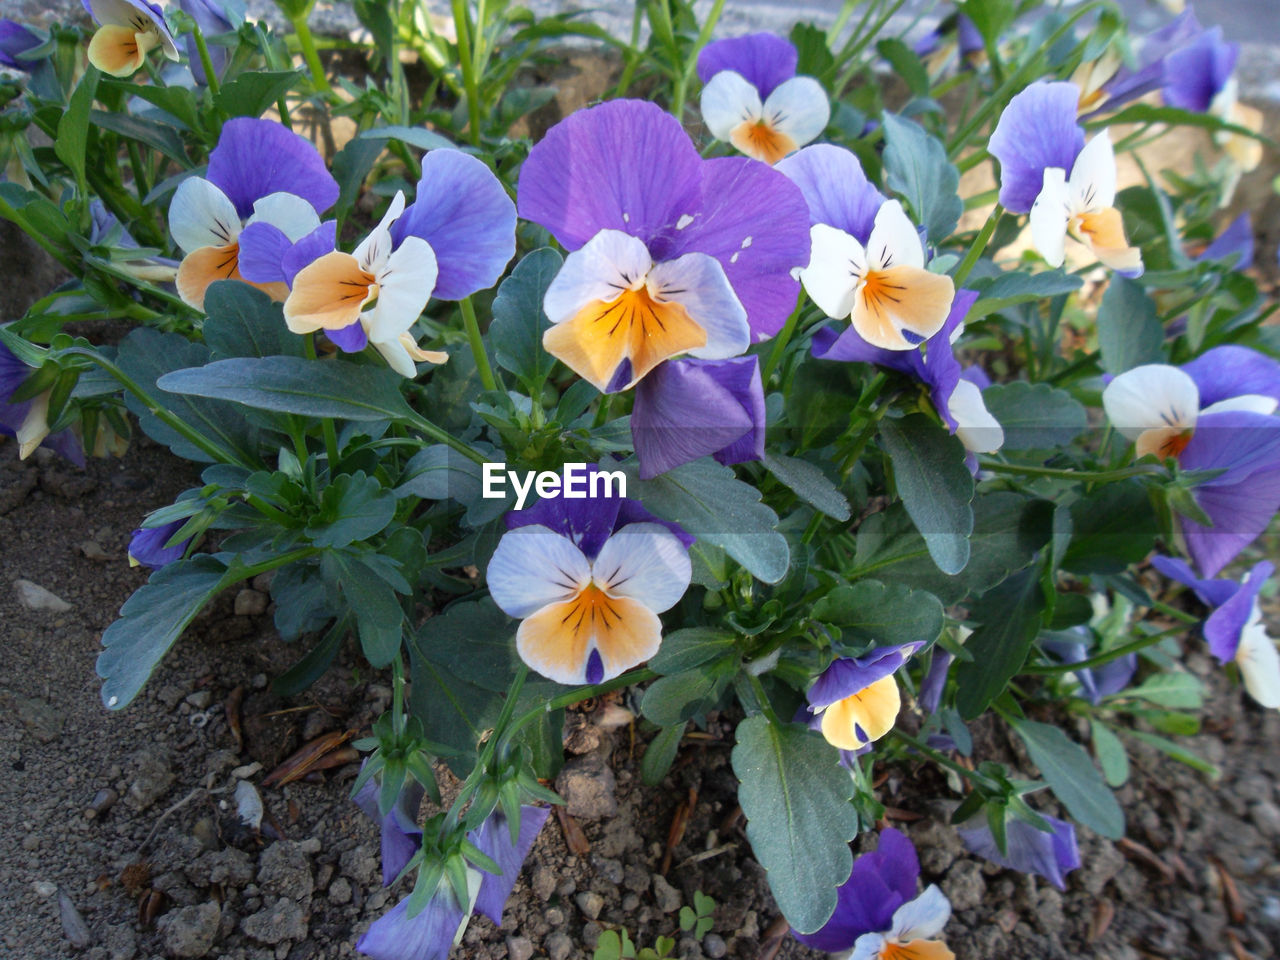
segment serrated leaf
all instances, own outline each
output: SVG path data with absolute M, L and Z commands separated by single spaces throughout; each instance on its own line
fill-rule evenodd
M 1164 331 L 1159 321 L 1156 303 L 1137 282 L 1114 274 L 1102 298 L 1097 315 L 1097 332 L 1102 368 L 1110 374 L 1120 374 L 1140 365 L 1166 362 L 1163 347 Z
M 738 800 L 747 819 L 747 836 L 757 860 L 765 868 L 774 898 L 790 925 L 802 933 L 813 933 L 826 923 L 836 907 L 836 890 L 849 876 L 853 859 L 847 844 L 858 831 L 858 817 L 851 803 L 852 780 L 838 762 L 838 753 L 819 735 L 798 724 L 776 725 L 760 714 L 739 723 L 731 766 L 740 783 Z
M 492 306 L 492 320 L 488 332 L 488 340 L 498 364 L 515 375 L 534 396 L 550 372 L 555 361 L 542 346 L 543 334 L 551 325 L 543 309 L 543 302 L 548 288 L 563 264 L 563 257 L 552 248 L 540 248 L 525 256 L 500 285 Z
M 146 584 L 137 590 L 120 609 L 120 618 L 110 625 L 102 636 L 103 649 L 97 658 L 96 671 L 104 681 L 101 693 L 103 702 L 110 710 L 122 709 L 131 702 L 164 656 L 199 612 L 218 592 L 238 579 L 220 559 L 205 553 L 187 559 L 173 562 L 154 572 Z
M 732 652 L 736 646 L 736 639 L 733 634 L 711 628 L 693 627 L 675 631 L 663 637 L 659 651 L 649 662 L 649 667 L 661 675 L 680 673 Z
M 1010 722 L 1025 744 L 1029 755 L 1055 794 L 1073 818 L 1104 837 L 1117 839 L 1124 835 L 1124 813 L 1084 748 L 1070 739 L 1059 727 L 1021 719 L 1014 719 Z
M 245 283 L 231 280 L 222 280 L 212 283 L 205 295 L 204 308 L 207 316 L 202 329 L 203 338 L 214 360 L 238 357 L 303 356 L 303 339 L 290 332 L 284 322 L 281 304 L 272 300 L 267 294 Z
M 778 480 L 794 492 L 799 498 L 824 514 L 842 522 L 850 519 L 851 514 L 848 502 L 836 486 L 817 465 L 802 459 L 766 452 L 762 462 L 767 470 Z
M 886 145 L 884 152 L 884 166 L 888 188 L 902 196 L 915 214 L 916 221 L 925 227 L 928 243 L 938 244 L 953 232 L 963 211 L 963 203 L 958 194 L 959 172 L 955 165 L 949 161 L 943 144 L 917 124 L 886 111 L 883 116 Z
M 1004 431 L 1003 451 L 1034 449 L 1058 449 L 1066 446 L 1087 429 L 1088 419 L 1086 408 L 1069 394 L 1048 384 L 1018 381 L 992 386 L 983 391 L 983 399 L 988 410 L 1000 423 Z
M 970 557 L 969 535 L 973 532 L 974 516 L 971 505 L 974 495 L 974 481 L 965 461 L 965 450 L 961 441 L 921 414 L 914 414 L 901 419 L 882 421 L 880 433 L 882 443 L 893 464 L 896 487 L 906 509 L 939 569 L 948 574 L 956 574 L 963 570 Z
M 1021 669 L 1041 624 L 1041 614 L 1044 605 L 1038 578 L 1033 570 L 1023 570 L 984 595 L 975 616 L 981 624 L 967 640 L 965 648 L 974 659 L 956 664 L 957 695 L 955 705 L 964 719 L 971 720 L 980 715 Z
M 376 478 L 365 475 L 362 470 L 352 474 L 340 474 L 322 493 L 321 518 L 307 525 L 306 532 L 315 546 L 323 548 L 340 548 L 357 541 L 366 540 L 381 532 L 393 519 L 397 502 L 391 491 L 384 489 Z
M 1090 718 L 1090 724 L 1094 751 L 1108 785 L 1114 788 L 1118 788 L 1126 783 L 1129 777 L 1129 760 L 1123 744 L 1110 728 L 1096 719 Z
M 641 702 L 642 714 L 651 722 L 664 727 L 687 721 L 715 707 L 737 670 L 738 662 L 736 658 L 724 658 L 688 671 L 658 678 L 646 689 Z
M 942 606 L 936 597 L 921 590 L 913 590 L 902 583 L 892 582 L 887 584 L 874 580 L 860 580 L 855 584 L 837 586 L 813 606 L 810 616 L 819 621 L 836 625 L 851 639 L 878 645 L 897 645 L 909 642 L 931 642 L 941 633 L 944 617 Z

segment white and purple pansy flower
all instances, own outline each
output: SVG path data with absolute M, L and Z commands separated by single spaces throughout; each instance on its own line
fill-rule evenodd
M 793 936 L 806 946 L 834 954 L 850 951 L 860 960 L 954 960 L 954 955 L 938 937 L 950 916 L 950 903 L 934 884 L 917 897 L 917 884 L 920 872 L 918 856 L 910 840 L 892 826 L 880 832 L 877 850 L 859 856 L 854 862 L 850 876 L 837 890 L 837 905 L 831 918 L 817 932 L 802 934 L 793 930 Z
M 85 465 L 84 450 L 80 441 L 69 428 L 50 435 L 47 419 L 50 391 L 46 390 L 32 398 L 11 403 L 11 397 L 35 371 L 21 360 L 4 344 L 0 342 L 0 436 L 12 436 L 18 443 L 20 459 L 26 459 L 42 444 L 81 467 Z
M 710 43 L 698 54 L 697 73 L 704 86 L 699 103 L 705 125 L 716 139 L 731 144 L 740 152 L 771 165 L 820 136 L 830 118 L 830 107 L 825 91 L 814 78 L 796 75 L 798 52 L 790 42 L 770 33 L 758 33 Z
M 847 333 L 883 350 L 910 351 L 944 327 L 956 295 L 952 278 L 925 270 L 925 250 L 920 235 L 897 200 L 888 201 L 869 183 L 856 156 L 845 148 L 822 144 L 808 147 L 778 164 L 777 169 L 798 185 L 809 207 L 812 249 L 810 262 L 799 274 L 807 294 L 828 317 L 852 323 Z
M 344 350 L 357 351 L 370 342 L 396 371 L 410 379 L 417 375 L 415 361 L 446 362 L 446 353 L 421 350 L 410 331 L 430 299 L 460 300 L 495 283 L 515 252 L 515 209 L 500 182 L 481 160 L 455 150 L 441 149 L 425 156 L 415 202 L 406 208 L 403 193 L 399 191 L 380 222 L 351 254 L 332 249 L 331 234 L 318 234 L 295 245 L 262 231 L 262 247 L 255 236 L 255 259 L 261 249 L 263 277 L 274 267 L 291 287 L 283 312 L 290 330 L 302 334 L 322 330 Z M 296 271 L 296 263 L 319 250 L 328 241 L 331 249 Z
M 603 392 L 615 392 L 633 386 L 662 362 L 681 354 L 712 361 L 741 355 L 751 343 L 775 335 L 793 309 L 800 286 L 791 273 L 809 260 L 808 217 L 802 195 L 787 179 L 766 166 L 743 158 L 702 159 L 678 121 L 653 103 L 618 99 L 575 113 L 555 126 L 532 150 L 520 173 L 517 204 L 521 216 L 546 228 L 569 253 L 543 302 L 552 326 L 543 337 L 545 349 Z
M 535 506 L 506 514 L 508 530 L 499 543 L 487 570 L 490 593 L 498 607 L 521 622 L 517 632 L 517 651 L 526 664 L 543 676 L 563 684 L 601 683 L 651 658 L 660 646 L 662 627 L 658 615 L 678 602 L 688 587 L 692 573 L 688 550 L 694 539 L 676 525 L 658 520 L 635 501 L 618 497 L 557 498 L 542 498 Z
M 104 73 L 118 77 L 128 77 L 141 68 L 150 50 L 159 47 L 168 60 L 179 61 L 178 50 L 160 7 L 144 0 L 82 0 L 83 7 L 100 26 L 90 41 L 87 54 L 90 63 Z
M 240 270 L 240 235 L 247 224 L 267 223 L 292 240 L 299 240 L 320 226 L 319 215 L 334 204 L 340 190 L 312 143 L 273 120 L 235 118 L 224 124 L 217 147 L 210 153 L 206 177 L 190 177 L 180 184 L 172 199 L 168 213 L 170 230 L 185 255 L 176 277 L 178 292 L 184 301 L 201 310 L 208 287 L 218 279 L 246 280 Z M 256 284 L 281 301 L 288 293 L 283 284 Z
M 858 750 L 887 734 L 894 724 L 901 706 L 901 695 L 894 675 L 924 643 L 914 642 L 901 645 L 876 648 L 857 658 L 837 658 L 819 676 L 807 693 L 810 714 L 820 718 L 820 730 L 826 740 L 838 749 L 847 751 Z
M 1274 565 L 1268 561 L 1259 561 L 1243 580 L 1198 578 L 1185 562 L 1175 558 L 1157 556 L 1152 558 L 1152 565 L 1164 575 L 1191 588 L 1211 611 L 1201 628 L 1211 653 L 1222 664 L 1236 662 L 1246 690 L 1255 701 L 1266 708 L 1280 708 L 1280 655 L 1273 640 L 1267 633 L 1258 599 L 1262 587 L 1274 571 Z
M 1100 112 L 1099 107 L 1111 110 L 1154 91 L 1198 83 L 1195 78 L 1181 75 L 1187 64 L 1179 61 L 1179 54 L 1188 46 L 1200 42 L 1206 31 L 1202 28 L 1191 9 L 1186 9 L 1170 22 L 1146 35 L 1138 43 L 1133 65 L 1126 64 L 1118 53 L 1109 52 L 1097 60 L 1082 64 L 1073 77 L 1082 87 L 1079 109 Z M 1179 94 L 1175 92 L 1172 99 L 1179 100 Z M 1222 35 L 1219 29 L 1217 36 L 1219 43 Z
M 1143 270 L 1140 250 L 1128 245 L 1120 212 L 1114 207 L 1117 176 L 1115 158 L 1108 131 L 1099 132 L 1085 145 L 1083 132 L 1076 120 L 1080 90 L 1074 83 L 1038 81 L 1014 97 L 1006 107 L 989 141 L 988 150 L 1000 163 L 1000 203 L 1013 213 L 1029 213 L 1032 239 L 1037 250 L 1051 267 L 1061 267 L 1065 258 L 1065 240 L 1070 235 L 1086 246 L 1102 264 L 1128 277 L 1137 277 Z
M 1047 832 L 1017 817 L 1007 817 L 1005 824 L 1005 853 L 1001 852 L 985 816 L 956 829 L 969 851 L 1006 868 L 1043 877 L 1061 891 L 1065 891 L 1065 875 L 1082 865 L 1074 827 L 1071 823 L 1045 814 L 1039 814 L 1052 829 Z
M 1216 470 L 1220 473 L 1194 486 L 1193 498 L 1214 524 L 1209 528 L 1186 517 L 1179 518 L 1188 552 L 1204 576 L 1214 576 L 1265 529 L 1280 505 L 1280 418 L 1273 415 L 1280 401 L 1280 363 L 1248 348 L 1233 345 L 1214 348 L 1180 368 L 1162 364 L 1144 365 L 1117 376 L 1103 391 L 1103 404 L 1113 425 L 1136 444 L 1136 454 L 1176 458 L 1183 471 Z

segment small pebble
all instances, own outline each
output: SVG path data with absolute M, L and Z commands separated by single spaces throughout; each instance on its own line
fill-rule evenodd
M 84 812 L 85 818 L 90 820 L 101 817 L 107 813 L 119 798 L 118 792 L 110 788 L 104 788 L 97 791 L 90 805 Z
M 189 694 L 184 701 L 196 709 L 201 710 L 207 709 L 212 701 L 212 695 L 210 691 L 206 690 L 199 690 Z
M 33 883 L 33 889 L 37 896 L 43 899 L 47 899 L 53 896 L 57 892 L 57 888 L 54 883 L 47 881 L 38 881 Z
M 81 543 L 79 548 L 83 556 L 88 559 L 99 562 L 109 561 L 110 557 L 98 542 L 92 540 Z
M 28 610 L 57 613 L 64 613 L 72 610 L 72 605 L 43 587 L 28 580 L 19 579 L 12 582 L 20 604 Z
M 506 941 L 508 960 L 531 960 L 534 952 L 533 942 L 528 937 L 508 937 Z
M 588 919 L 595 920 L 599 915 L 604 903 L 603 898 L 598 894 L 592 891 L 585 891 L 577 895 L 576 902 L 579 908 Z
M 234 601 L 234 613 L 238 616 L 259 616 L 266 612 L 269 600 L 267 595 L 251 588 L 244 588 L 237 592 Z
M 724 957 L 727 951 L 727 945 L 721 936 L 713 932 L 707 934 L 704 938 L 702 944 L 703 950 L 707 956 L 715 960 L 719 960 Z
M 332 903 L 341 905 L 350 902 L 352 898 L 352 890 L 350 882 L 345 877 L 339 877 L 330 882 L 328 893 L 328 898 Z

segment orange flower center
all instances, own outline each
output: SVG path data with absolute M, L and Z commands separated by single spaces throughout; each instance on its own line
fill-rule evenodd
M 731 139 L 732 144 L 742 152 L 772 165 L 796 150 L 798 146 L 793 139 L 775 129 L 762 119 L 754 122 L 748 121 L 741 124 L 732 132 Z

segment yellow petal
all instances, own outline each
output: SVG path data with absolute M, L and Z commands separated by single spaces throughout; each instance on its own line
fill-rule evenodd
M 678 302 L 655 300 L 644 286 L 637 290 L 624 290 L 614 301 L 593 301 L 567 321 L 554 325 L 544 333 L 544 348 L 602 391 L 606 390 L 623 361 L 630 361 L 630 374 L 623 388 L 631 386 L 665 359 L 707 344 L 707 333 Z
M 413 360 L 420 362 L 430 362 L 436 364 L 443 364 L 450 358 L 446 351 L 425 351 L 418 346 L 411 333 L 405 332 L 400 335 L 399 339 L 406 351 Z
M 292 289 L 284 304 L 284 316 L 288 327 L 292 332 L 303 334 L 322 329 L 337 330 L 348 326 L 360 318 L 361 309 L 378 291 L 374 275 L 362 269 L 354 256 L 336 250 L 313 262 L 295 276 Z
M 660 640 L 661 625 L 657 616 L 641 603 L 627 598 L 612 597 L 591 583 L 571 600 L 550 604 L 522 621 L 517 633 L 517 648 L 522 659 L 540 674 L 563 683 L 581 683 L 591 649 L 598 649 L 606 676 L 613 676 L 647 659 L 657 651 Z
M 797 145 L 791 137 L 774 129 L 764 120 L 758 121 L 746 121 L 735 128 L 731 135 L 731 143 L 744 154 L 772 165 L 798 149 Z
M 1101 263 L 1114 271 L 1131 272 L 1142 267 L 1141 252 L 1138 248 L 1129 246 L 1125 234 L 1121 215 L 1115 207 L 1107 207 L 1099 210 L 1080 214 L 1073 218 L 1072 227 Z
M 130 27 L 108 24 L 100 27 L 93 36 L 88 48 L 88 58 L 91 64 L 103 72 L 116 77 L 129 77 L 143 65 L 148 51 L 158 43 L 159 37 L 155 30 L 136 31 Z
M 911 266 L 900 266 L 867 273 L 856 296 L 851 320 L 858 333 L 872 345 L 890 350 L 907 350 L 919 346 L 904 337 L 900 330 L 905 328 L 924 340 L 938 332 L 945 322 L 954 299 L 954 284 L 951 278 Z
M 843 750 L 855 750 L 882 737 L 893 727 L 901 705 L 900 694 L 895 678 L 891 675 L 882 678 L 864 689 L 829 706 L 822 712 L 821 733 L 832 745 Z

